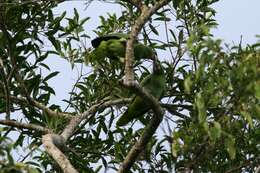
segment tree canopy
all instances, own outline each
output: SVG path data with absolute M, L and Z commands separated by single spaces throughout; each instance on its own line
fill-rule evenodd
M 125 33 L 127 36 L 123 42 L 112 42 L 121 46 L 124 56 L 113 47 L 103 56 L 97 53 L 95 58 L 89 58 L 97 46 L 89 47 L 93 39 L 89 36 L 92 31 L 86 29 L 90 18 L 81 14 L 75 8 L 73 17 L 67 17 L 66 13 L 54 14 L 53 9 L 65 1 L 34 1 L 2 0 L 0 4 L 0 142 L 0 173 L 21 173 L 60 172 L 79 173 L 106 172 L 189 172 L 260 172 L 260 59 L 259 42 L 245 46 L 241 43 L 237 45 L 226 45 L 225 41 L 214 38 L 211 30 L 218 25 L 214 17 L 216 13 L 212 5 L 219 0 L 197 0 L 193 1 L 181 0 L 102 0 L 119 5 L 123 9 L 119 15 L 111 13 L 100 17 L 99 25 L 94 31 L 99 38 L 116 33 Z M 52 100 L 56 91 L 49 81 L 57 77 L 61 72 L 49 68 L 52 58 L 70 62 L 72 68 L 78 68 L 80 72 L 69 93 L 69 97 L 62 100 L 68 107 L 62 106 Z M 150 109 L 141 117 L 132 120 L 126 125 L 118 127 L 116 123 L 136 96 L 143 101 L 139 102 Z M 140 84 L 158 68 L 158 62 L 165 79 L 165 87 L 159 97 L 151 91 L 155 87 Z M 141 54 L 141 59 L 136 60 L 137 53 L 142 52 L 144 47 L 150 54 Z M 17 159 L 17 151 L 23 151 L 24 157 Z M 93 1 L 86 1 L 86 12 L 89 6 Z M 99 52 L 103 53 L 109 49 L 105 47 Z M 62 83 L 57 83 L 56 88 L 62 87 Z M 120 60 L 111 56 L 120 56 Z M 154 58 L 142 58 L 149 55 Z M 135 44 L 141 45 L 140 49 Z

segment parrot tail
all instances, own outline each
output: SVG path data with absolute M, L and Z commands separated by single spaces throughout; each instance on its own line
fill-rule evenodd
M 128 109 L 119 119 L 116 123 L 117 126 L 124 126 L 132 120 L 132 119 L 133 118 L 129 117 L 128 113 Z

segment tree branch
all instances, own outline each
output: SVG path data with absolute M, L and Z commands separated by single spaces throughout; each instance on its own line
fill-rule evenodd
M 127 85 L 131 85 L 134 81 L 133 62 L 134 64 L 134 49 L 133 51 L 134 44 L 138 34 L 141 30 L 144 25 L 151 16 L 159 9 L 170 2 L 170 0 L 161 0 L 157 2 L 151 7 L 149 7 L 143 4 L 142 3 L 141 10 L 141 14 L 136 20 L 134 25 L 132 26 L 131 31 L 129 35 L 129 40 L 127 41 L 125 63 L 125 77 L 124 84 Z
M 60 112 L 52 110 L 43 104 L 33 99 L 32 98 L 30 103 L 32 104 L 32 105 L 45 112 L 49 115 L 55 117 L 62 117 L 68 119 L 72 118 L 73 117 L 72 114 L 68 113 Z M 25 104 L 23 103 L 29 103 L 27 99 L 22 97 L 20 97 L 10 96 L 11 99 L 17 102 Z M 1 94 L 0 97 L 2 97 Z
M 86 119 L 89 115 L 94 114 L 99 110 L 106 108 L 106 107 L 120 104 L 124 103 L 128 103 L 129 101 L 128 97 L 123 99 L 121 99 L 106 101 L 102 101 L 99 103 L 95 104 L 89 108 L 89 109 L 78 116 L 73 117 L 70 122 L 66 127 L 62 133 L 61 135 L 64 139 L 65 141 L 72 135 L 76 128 L 82 121 L 82 120 Z
M 77 170 L 74 168 L 66 157 L 60 150 L 64 149 L 68 146 L 65 145 L 66 141 L 72 135 L 76 128 L 81 122 L 82 120 L 86 118 L 91 114 L 95 114 L 98 110 L 103 109 L 109 106 L 116 105 L 124 103 L 129 102 L 128 98 L 124 99 L 120 99 L 111 101 L 102 101 L 90 107 L 89 109 L 78 116 L 73 117 L 62 133 L 61 135 L 53 134 L 48 134 L 43 136 L 42 141 L 46 150 L 54 159 L 59 165 L 65 173 L 77 173 Z
M 29 123 L 31 124 L 22 123 L 12 120 L 0 120 L 0 124 L 9 126 L 14 127 L 21 129 L 26 129 L 39 131 L 44 133 L 45 134 L 50 133 L 53 131 L 49 129 L 41 126 L 39 125 L 33 124 Z
M 138 157 L 141 152 L 142 151 L 143 151 L 145 147 L 152 137 L 154 133 L 155 133 L 161 122 L 163 118 L 163 114 L 164 114 L 159 102 L 143 88 L 136 84 L 135 84 L 130 87 L 135 91 L 135 92 L 146 100 L 147 100 L 148 103 L 150 103 L 154 113 L 154 115 L 149 123 L 144 130 L 144 131 L 140 138 L 136 143 L 131 149 L 129 153 L 127 155 L 125 159 L 121 165 L 118 171 L 118 173 L 123 173 L 128 172 Z
M 10 94 L 9 83 L 7 79 L 7 75 L 5 73 L 3 62 L 1 57 L 0 59 L 0 77 L 2 78 L 3 84 L 3 92 L 5 96 L 5 103 L 6 101 L 5 107 L 6 115 L 6 119 L 10 119 Z
M 154 112 L 154 115 L 152 119 L 145 129 L 142 135 L 136 144 L 132 148 L 119 168 L 118 173 L 128 172 L 136 160 L 141 151 L 143 150 L 153 135 L 160 124 L 162 120 L 163 115 L 163 111 L 158 101 L 137 84 L 134 81 L 134 73 L 133 68 L 134 56 L 134 52 L 133 47 L 138 34 L 144 25 L 153 14 L 159 9 L 170 2 L 170 0 L 160 0 L 151 7 L 145 6 L 147 5 L 142 5 L 141 10 L 141 15 L 137 19 L 132 27 L 129 35 L 130 37 L 127 42 L 125 62 L 125 78 L 123 84 L 128 87 L 133 89 L 139 95 L 143 97 L 151 104 Z
M 227 170 L 225 173 L 239 172 L 238 171 L 240 172 L 242 168 L 253 164 L 258 160 L 254 157 L 245 161 L 239 165 L 230 169 L 231 170 Z M 256 170 L 256 172 L 254 173 L 258 173 L 260 172 Z M 260 167 L 256 168 L 256 169 L 260 169 L 258 168 Z
M 64 173 L 78 173 L 78 172 L 72 165 L 65 155 L 56 147 L 55 142 L 55 141 L 57 137 L 60 138 L 60 136 L 54 134 L 47 134 L 42 137 L 42 142 L 44 147 L 49 155 L 51 155 L 53 158 L 59 165 L 60 166 Z

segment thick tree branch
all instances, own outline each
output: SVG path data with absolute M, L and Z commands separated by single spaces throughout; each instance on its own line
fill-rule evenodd
M 149 123 L 146 127 L 142 135 L 135 145 L 132 147 L 130 151 L 127 155 L 125 159 L 121 165 L 118 171 L 118 173 L 123 173 L 128 172 L 138 157 L 141 152 L 142 151 L 143 151 L 145 147 L 152 137 L 154 133 L 155 133 L 161 122 L 164 114 L 159 102 L 158 103 L 157 99 L 152 96 L 144 89 L 138 85 L 137 84 L 133 84 L 131 87 L 135 92 L 146 100 L 147 100 L 148 103 L 150 103 L 154 113 L 154 115 Z
M 48 154 L 52 156 L 53 158 L 59 165 L 63 171 L 65 173 L 78 173 L 78 172 L 72 165 L 65 155 L 56 147 L 55 142 L 56 139 L 58 135 L 52 134 L 47 134 L 42 137 L 42 142 Z
M 109 106 L 116 105 L 124 103 L 129 102 L 129 101 L 128 97 L 127 99 L 121 99 L 110 101 L 103 101 L 92 106 L 86 111 L 79 115 L 72 118 L 70 122 L 64 130 L 62 134 L 61 135 L 53 134 L 48 134 L 43 136 L 42 141 L 46 150 L 54 159 L 59 165 L 65 173 L 77 173 L 76 169 L 74 168 L 64 154 L 59 150 L 65 149 L 66 147 L 66 140 L 72 135 L 76 128 L 81 122 L 83 119 L 87 118 L 90 114 L 95 114 L 98 110 L 103 109 Z
M 39 125 L 33 124 L 29 123 L 31 124 L 22 123 L 12 120 L 0 120 L 0 124 L 9 126 L 14 127 L 21 129 L 26 129 L 39 131 L 44 133 L 45 134 L 53 132 L 50 129 L 43 127 Z
M 227 173 L 240 172 L 242 168 L 250 165 L 253 167 L 252 165 L 257 163 L 259 160 L 254 157 L 245 161 L 239 165 L 230 169 L 231 170 L 228 170 L 224 173 Z M 259 173 L 260 169 L 260 167 L 259 165 L 257 169 L 256 167 L 255 173 Z
M 134 25 L 132 26 L 129 39 L 127 42 L 125 62 L 125 74 L 124 85 L 131 88 L 136 91 L 137 94 L 143 97 L 151 104 L 154 112 L 154 115 L 152 119 L 145 129 L 142 135 L 136 144 L 132 148 L 119 168 L 118 173 L 128 172 L 136 160 L 138 156 L 145 147 L 153 135 L 160 124 L 162 120 L 163 114 L 163 110 L 162 110 L 158 101 L 137 84 L 134 81 L 133 63 L 134 61 L 134 52 L 133 47 L 138 34 L 141 30 L 150 17 L 159 9 L 170 2 L 170 0 L 160 0 L 151 7 L 145 6 L 147 5 L 142 5 L 141 10 L 141 14 L 136 20 Z
M 131 31 L 129 35 L 130 36 L 128 41 L 127 42 L 126 50 L 125 73 L 125 77 L 124 84 L 127 85 L 132 85 L 130 84 L 134 82 L 133 61 L 134 63 L 134 52 L 133 47 L 138 34 L 141 30 L 142 28 L 151 16 L 159 9 L 170 2 L 170 0 L 160 0 L 151 7 L 145 6 L 147 5 L 142 4 L 141 9 L 141 14 L 136 20 L 134 25 L 132 26 Z

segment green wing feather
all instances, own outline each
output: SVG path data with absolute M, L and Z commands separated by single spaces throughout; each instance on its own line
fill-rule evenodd
M 136 43 L 134 46 L 134 55 L 136 60 L 147 59 L 153 59 L 154 54 L 154 50 L 153 49 L 149 47 L 144 45 L 145 44 L 140 43 Z
M 127 43 L 123 40 L 120 40 L 112 39 L 107 41 L 107 57 L 110 58 L 119 60 L 118 59 L 125 56 L 125 43 Z
M 123 126 L 125 125 L 134 119 L 140 117 L 146 113 L 147 112 L 148 112 L 151 107 L 150 106 L 144 99 L 139 96 L 135 96 L 132 101 L 129 105 L 127 111 L 121 116 L 117 122 L 117 126 Z M 154 73 L 150 75 L 149 75 L 141 82 L 141 86 L 143 86 L 147 91 L 148 92 L 156 98 L 159 99 L 163 92 L 165 88 L 166 83 L 165 78 L 163 73 Z

